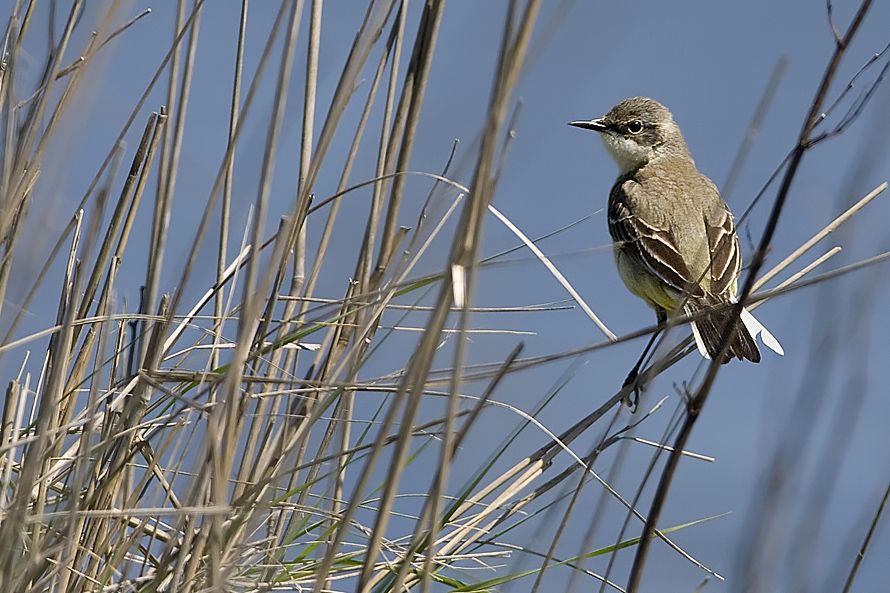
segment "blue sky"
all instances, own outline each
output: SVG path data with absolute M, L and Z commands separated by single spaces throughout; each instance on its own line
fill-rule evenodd
M 672 109 L 700 169 L 722 186 L 776 62 L 785 57 L 787 69 L 729 202 L 738 217 L 795 141 L 834 44 L 822 2 L 759 2 L 614 3 L 545 3 L 518 93 L 522 106 L 494 204 L 532 238 L 589 215 L 589 220 L 541 244 L 604 322 L 620 336 L 655 322 L 651 311 L 625 291 L 615 271 L 603 212 L 615 167 L 593 134 L 568 127 L 567 121 L 601 115 L 620 99 L 635 95 L 652 96 Z M 766 352 L 761 365 L 732 364 L 724 368 L 688 447 L 716 458 L 714 463 L 682 461 L 664 516 L 665 526 L 727 512 L 731 515 L 679 534 L 676 541 L 729 580 L 709 583 L 704 591 L 741 591 L 741 554 L 758 520 L 765 471 L 781 442 L 789 446 L 788 489 L 768 539 L 777 551 L 767 592 L 796 587 L 794 566 L 808 566 L 808 591 L 837 591 L 888 478 L 890 400 L 883 375 L 890 351 L 882 334 L 890 325 L 887 264 L 770 301 L 756 314 L 784 344 L 786 357 Z M 120 38 L 93 67 L 64 132 L 47 155 L 53 174 L 42 176 L 36 196 L 47 216 L 39 223 L 54 232 L 60 231 L 167 48 L 176 3 L 132 1 L 119 14 L 120 21 L 150 6 L 153 12 Z M 460 139 L 457 162 L 471 163 L 486 109 L 506 3 L 453 0 L 447 3 L 411 169 L 441 171 L 454 139 Z M 204 14 L 164 278 L 167 291 L 176 283 L 195 226 L 222 157 L 239 2 L 208 2 Z M 848 132 L 809 151 L 796 178 L 767 263 L 768 269 L 849 205 L 890 176 L 890 87 L 884 84 Z M 643 344 L 635 341 L 589 355 L 579 373 L 542 414 L 542 423 L 558 432 L 616 391 Z M 526 329 L 526 355 L 550 353 L 601 341 L 603 337 L 578 309 L 514 317 L 479 317 L 478 326 Z M 482 270 L 476 301 L 481 306 L 533 304 L 567 298 L 540 263 L 527 262 Z M 319 109 L 325 110 L 364 10 L 358 3 L 332 0 L 325 4 L 319 79 Z M 836 244 L 845 249 L 825 270 L 890 249 L 888 197 L 883 196 L 801 261 L 806 263 Z M 240 227 L 254 198 L 274 86 L 270 76 L 259 95 L 240 144 L 233 226 Z M 304 21 L 267 229 L 291 206 L 297 162 L 307 15 Z M 367 193 L 358 192 L 346 200 L 335 246 L 318 293 L 339 296 L 350 274 L 367 207 Z M 838 72 L 832 98 L 868 58 L 887 44 L 890 6 L 877 2 Z M 692 591 L 704 573 L 656 543 L 643 591 Z M 652 384 L 645 403 L 669 396 L 664 408 L 638 434 L 657 441 L 679 401 L 676 387 L 702 373 L 699 359 L 691 357 Z M 566 367 L 562 363 L 509 379 L 497 397 L 529 410 Z M 332 193 L 371 74 L 370 70 L 349 110 L 314 190 L 320 197 Z M 877 533 L 855 589 L 869 592 L 888 580 L 879 559 L 890 556 L 890 532 L 884 524 Z M 271 2 L 253 2 L 244 72 L 250 77 L 274 11 Z M 467 448 L 493 446 L 518 420 L 506 411 L 487 411 Z M 518 336 L 475 336 L 469 350 L 470 363 L 503 358 Z M 776 191 L 773 186 L 740 231 L 746 256 L 758 239 Z M 627 464 L 617 483 L 629 496 L 652 451 L 631 444 Z M 812 551 L 798 541 L 807 503 L 827 493 Z M 494 253 L 517 242 L 494 218 L 487 221 L 484 253 Z M 402 218 L 412 225 L 429 185 L 412 179 Z M 562 557 L 575 553 L 587 521 L 586 511 L 575 511 L 576 521 L 559 550 Z M 212 247 L 186 293 L 196 297 L 213 277 Z M 163 91 L 155 90 L 126 140 L 134 147 L 146 115 L 165 101 Z M 374 176 L 373 146 L 368 143 L 356 164 L 355 182 Z M 35 258 L 52 244 L 50 233 L 34 233 L 25 238 Z M 448 241 L 439 241 L 421 271 L 435 271 L 447 254 Z M 132 244 L 139 245 L 149 234 L 150 209 L 143 206 Z M 835 2 L 836 23 L 843 30 L 857 4 Z M 835 475 L 823 465 L 832 443 L 844 443 Z M 382 374 L 398 363 L 383 351 L 371 366 Z M 518 446 L 517 458 L 544 442 L 538 432 Z M 633 555 L 623 551 L 613 575 L 621 582 Z M 452 176 L 467 184 L 473 170 L 464 164 Z M 132 311 L 139 299 L 136 291 L 119 295 Z M 408 28 L 415 26 L 421 3 L 412 2 Z M 600 491 L 593 484 L 586 489 L 590 508 Z M 567 573 L 554 570 L 551 587 L 563 583 Z M 399 338 L 393 349 L 417 339 L 413 334 Z M 37 33 L 30 41 L 36 53 L 43 42 Z M 609 526 L 624 517 L 616 505 Z M 20 283 L 9 294 L 18 296 L 29 284 Z M 308 232 L 317 240 L 322 219 Z M 32 330 L 44 326 L 35 312 Z M 597 545 L 611 544 L 605 530 Z

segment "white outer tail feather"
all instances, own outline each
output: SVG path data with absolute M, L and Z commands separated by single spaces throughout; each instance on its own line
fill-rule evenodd
M 756 340 L 759 334 L 764 345 L 781 356 L 784 356 L 784 350 L 778 340 L 766 329 L 764 325 L 757 320 L 746 308 L 743 308 L 740 317 L 743 323 L 748 330 L 752 337 Z
M 699 352 L 703 358 L 710 360 L 710 356 L 706 348 L 703 340 L 697 327 L 694 323 L 690 323 L 695 341 Z
M 740 317 L 742 322 L 752 337 L 756 341 L 759 335 L 764 345 L 781 356 L 784 356 L 784 350 L 778 340 L 774 337 L 772 333 L 749 312 L 747 308 L 743 308 Z M 709 359 L 711 358 L 707 351 L 703 340 L 695 323 L 690 323 L 697 348 L 702 357 Z

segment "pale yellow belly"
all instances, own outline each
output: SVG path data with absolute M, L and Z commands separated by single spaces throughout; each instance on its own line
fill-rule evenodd
M 625 285 L 631 292 L 645 301 L 651 308 L 662 309 L 669 313 L 673 312 L 679 305 L 680 301 L 679 294 L 674 290 L 670 288 L 653 275 L 643 266 L 634 264 L 634 260 L 617 247 L 614 251 L 618 271 Z

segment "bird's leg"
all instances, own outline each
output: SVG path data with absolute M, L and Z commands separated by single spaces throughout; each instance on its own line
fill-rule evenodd
M 659 327 L 651 336 L 647 344 L 638 360 L 627 376 L 622 386 L 623 389 L 629 385 L 633 385 L 633 397 L 628 399 L 632 413 L 636 411 L 639 401 L 641 385 L 637 384 L 639 371 L 642 366 L 652 347 L 662 331 L 662 327 Z M 660 309 L 656 311 L 659 326 L 663 326 L 667 319 L 666 312 Z

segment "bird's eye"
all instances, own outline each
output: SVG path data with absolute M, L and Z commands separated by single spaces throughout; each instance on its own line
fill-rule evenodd
M 628 132 L 635 135 L 641 133 L 644 127 L 643 123 L 639 120 L 634 120 L 629 122 L 626 127 Z

